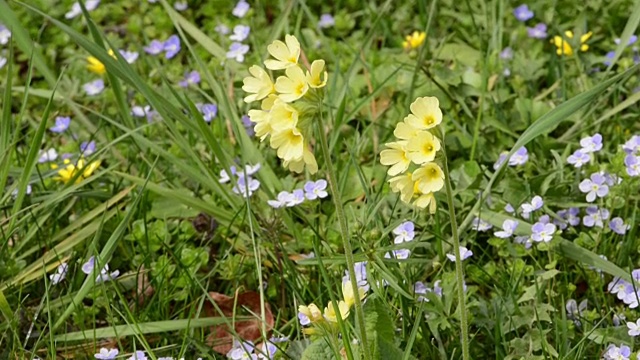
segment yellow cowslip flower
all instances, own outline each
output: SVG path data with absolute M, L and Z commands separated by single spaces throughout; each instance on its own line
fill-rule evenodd
M 403 41 L 403 46 L 405 50 L 409 50 L 417 48 L 423 44 L 426 38 L 426 33 L 424 32 L 415 31 L 410 35 L 405 36 L 405 41 Z
M 557 48 L 557 55 L 562 56 L 562 55 L 571 56 L 573 55 L 574 50 L 571 45 L 567 39 L 573 39 L 574 35 L 572 31 L 568 30 L 564 32 L 566 39 L 561 36 L 554 36 L 551 41 Z M 580 37 L 580 51 L 584 52 L 588 50 L 589 46 L 585 42 L 592 36 L 593 32 L 588 32 Z
M 252 76 L 245 77 L 243 80 L 243 85 L 242 89 L 246 92 L 252 94 L 245 97 L 244 100 L 247 103 L 264 99 L 275 92 L 275 88 L 272 80 L 268 73 L 265 70 L 258 66 L 254 65 L 249 68 L 249 71 Z
M 78 183 L 84 179 L 82 178 L 88 178 L 100 165 L 100 161 L 95 161 L 87 165 L 84 159 L 79 159 L 76 164 L 72 164 L 69 159 L 65 159 L 63 163 L 66 165 L 63 169 L 58 170 L 58 176 L 54 179 L 67 183 L 77 176 L 76 183 Z M 51 169 L 57 169 L 57 166 L 53 165 Z
M 302 313 L 308 317 L 311 322 L 316 322 L 322 320 L 323 320 L 322 312 L 320 310 L 315 304 L 312 303 L 307 306 L 303 305 L 299 305 L 298 311 Z
M 106 69 L 103 63 L 95 57 L 94 56 L 91 56 L 87 57 L 87 69 L 90 71 L 100 75 L 104 74 L 106 71 Z M 112 49 L 110 49 L 107 53 L 115 59 L 117 59 Z
M 399 141 L 385 144 L 389 149 L 383 150 L 380 154 L 380 163 L 387 166 L 391 166 L 388 171 L 389 176 L 394 176 L 399 174 L 407 170 L 411 162 L 408 156 L 407 141 Z
M 298 161 L 303 158 L 304 148 L 304 139 L 298 128 L 291 128 L 275 132 L 271 134 L 271 139 L 270 144 L 273 149 L 277 149 L 277 156 L 286 161 Z
M 273 131 L 283 131 L 281 130 L 296 128 L 298 121 L 299 115 L 297 110 L 290 105 L 277 99 L 270 111 L 271 120 L 270 124 Z
M 433 193 L 428 193 L 422 194 L 422 192 L 414 202 L 414 205 L 418 207 L 423 209 L 429 206 L 429 212 L 433 215 L 436 211 L 436 201 L 435 197 Z
M 404 121 L 413 127 L 420 130 L 424 130 L 432 128 L 440 124 L 442 120 L 442 112 L 439 107 L 439 100 L 435 97 L 418 97 L 410 106 L 410 108 L 412 113 L 405 118 Z
M 433 161 L 435 158 L 436 152 L 440 150 L 441 146 L 440 141 L 429 132 L 427 131 L 420 131 L 411 139 L 407 142 L 406 149 L 410 160 L 417 164 L 422 164 Z
M 433 163 L 428 163 L 413 172 L 412 179 L 415 183 L 415 187 L 423 194 L 436 192 L 440 190 L 444 185 L 444 174 L 441 168 L 437 164 Z
M 337 323 L 337 313 L 339 313 L 342 320 L 346 319 L 348 317 L 350 308 L 345 301 L 338 301 L 338 307 L 337 312 L 332 302 L 328 303 L 328 307 L 325 307 L 324 314 L 325 319 L 331 322 Z
M 266 138 L 272 131 L 270 120 L 271 119 L 269 111 L 257 110 L 249 110 L 248 115 L 251 122 L 255 123 L 254 130 L 256 136 L 260 138 L 263 142 Z
M 287 67 L 285 71 L 286 76 L 281 76 L 277 78 L 275 85 L 275 90 L 279 93 L 278 98 L 285 102 L 292 102 L 299 99 L 305 95 L 309 88 L 309 85 L 302 69 L 298 66 Z
M 268 52 L 277 60 L 269 59 L 265 60 L 264 63 L 268 70 L 280 70 L 297 65 L 300 54 L 300 45 L 296 37 L 291 35 L 286 35 L 285 40 L 286 44 L 279 40 L 276 40 L 267 47 Z
M 353 306 L 355 303 L 355 297 L 354 295 L 352 286 L 351 281 L 347 281 L 342 284 L 343 299 L 348 306 L 349 307 Z M 360 287 L 358 287 L 358 291 L 360 299 L 363 300 L 366 294 L 364 288 Z
M 318 165 L 315 157 L 312 152 L 305 147 L 303 150 L 303 158 L 298 160 L 290 161 L 284 161 L 283 166 L 297 173 L 301 173 L 304 171 L 305 165 L 310 174 L 315 174 L 318 170 Z
M 405 140 L 409 140 L 413 138 L 420 130 L 410 125 L 405 121 L 398 123 L 394 131 L 394 136 L 395 136 L 399 139 Z
M 412 178 L 412 173 L 408 172 L 395 177 L 389 180 L 390 186 L 393 192 L 400 192 L 400 196 L 402 201 L 406 203 L 409 203 L 413 197 L 415 189 L 414 182 Z
M 321 88 L 325 86 L 327 82 L 328 74 L 324 69 L 325 64 L 324 60 L 315 60 L 311 65 L 311 69 L 306 73 L 306 78 L 308 85 L 312 88 Z

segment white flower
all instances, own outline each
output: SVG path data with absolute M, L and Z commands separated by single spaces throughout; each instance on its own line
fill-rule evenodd
M 502 229 L 504 230 L 499 231 L 497 231 L 493 234 L 497 237 L 502 238 L 508 238 L 512 236 L 517 227 L 519 222 L 515 220 L 508 219 L 503 222 Z
M 640 335 L 640 319 L 638 319 L 635 323 L 633 322 L 627 322 L 628 331 L 628 335 L 631 336 L 635 337 L 639 335 Z
M 79 3 L 77 2 L 72 5 L 72 6 L 71 10 L 65 14 L 65 18 L 67 19 L 71 19 L 76 17 L 81 14 L 82 14 L 82 10 Z M 84 2 L 85 7 L 87 11 L 91 11 L 95 10 L 100 3 L 100 0 L 88 0 Z
M 119 354 L 119 350 L 117 349 L 113 349 L 101 348 L 99 353 L 98 353 L 94 355 L 95 359 L 104 360 L 110 360 L 115 359 L 118 354 Z
M 63 280 L 65 279 L 67 272 L 68 268 L 68 264 L 67 263 L 63 263 L 58 266 L 58 267 L 55 273 L 50 275 L 49 277 L 53 285 L 55 285 L 59 283 Z
M 473 255 L 473 252 L 465 247 L 460 245 L 459 250 L 461 262 Z M 448 253 L 446 256 L 450 261 L 455 262 L 456 260 L 455 254 Z
M 57 151 L 53 148 L 51 148 L 45 151 L 41 151 L 39 157 L 38 162 L 41 163 L 49 162 L 54 161 L 57 159 L 58 155 Z

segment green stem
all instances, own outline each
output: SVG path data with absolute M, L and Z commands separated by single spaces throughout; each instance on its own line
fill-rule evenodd
M 360 334 L 361 348 L 365 360 L 371 359 L 366 334 L 364 314 L 356 280 L 355 265 L 353 257 L 351 244 L 349 240 L 349 236 L 346 218 L 341 202 L 341 194 L 337 182 L 328 146 L 327 137 L 324 128 L 324 123 L 321 114 L 317 123 L 318 127 L 318 133 L 327 173 L 327 178 L 335 208 L 336 215 L 338 219 L 345 255 L 346 262 L 355 300 L 355 314 Z
M 461 332 L 461 339 L 463 360 L 470 360 L 469 345 L 468 324 L 465 300 L 464 287 L 464 277 L 461 257 L 460 256 L 460 243 L 454 206 L 452 185 L 451 185 L 446 152 L 443 147 L 444 157 L 444 168 L 445 182 L 449 212 L 449 216 L 451 220 L 452 238 L 453 236 L 454 247 L 453 251 L 455 255 L 456 285 L 458 296 L 458 307 L 460 312 Z

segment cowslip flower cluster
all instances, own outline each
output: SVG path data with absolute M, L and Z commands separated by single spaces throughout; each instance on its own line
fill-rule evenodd
M 306 182 L 302 189 L 297 189 L 292 192 L 283 191 L 278 194 L 276 200 L 268 200 L 267 202 L 272 208 L 291 207 L 301 204 L 306 200 L 313 201 L 311 200 L 322 199 L 328 196 L 328 192 L 326 191 L 327 185 L 327 181 L 323 179 L 315 181 L 310 181 Z
M 419 97 L 410 106 L 411 112 L 403 121 L 398 123 L 394 131 L 397 141 L 385 144 L 388 149 L 383 150 L 380 155 L 381 164 L 389 166 L 388 175 L 393 176 L 389 181 L 390 185 L 393 192 L 399 192 L 401 200 L 408 204 L 412 204 L 423 209 L 429 206 L 429 212 L 433 214 L 436 210 L 436 202 L 434 193 L 442 189 L 444 185 L 445 175 L 439 165 L 435 162 L 437 153 L 441 148 L 440 140 L 429 130 L 436 128 L 442 121 L 442 113 L 439 107 L 439 100 L 435 97 Z
M 574 52 L 574 49 L 570 43 L 574 37 L 573 31 L 568 30 L 564 32 L 564 37 L 558 35 L 554 36 L 551 41 L 557 48 L 557 55 L 562 56 L 572 56 Z M 592 36 L 593 32 L 588 32 L 580 37 L 579 42 L 579 50 L 583 52 L 587 51 L 589 49 L 589 45 L 586 44 L 586 41 Z
M 301 325 L 305 326 L 312 325 L 312 327 L 305 328 L 303 332 L 310 335 L 320 334 L 333 331 L 338 321 L 338 315 L 343 321 L 349 316 L 351 308 L 355 303 L 357 295 L 363 300 L 366 295 L 366 291 L 364 287 L 358 287 L 358 295 L 354 294 L 351 282 L 350 280 L 342 283 L 342 289 L 343 299 L 337 302 L 337 309 L 330 300 L 322 313 L 316 304 L 312 303 L 308 305 L 300 305 L 298 309 L 298 318 Z
M 273 58 L 265 60 L 264 64 L 268 70 L 277 71 L 282 70 L 286 74 L 277 77 L 274 83 L 269 73 L 259 66 L 255 65 L 249 68 L 250 75 L 243 80 L 243 90 L 249 94 L 243 100 L 248 103 L 261 101 L 261 110 L 251 109 L 248 114 L 250 119 L 254 124 L 255 135 L 263 141 L 270 136 L 270 146 L 277 151 L 277 155 L 283 162 L 283 166 L 300 174 L 306 166 L 311 174 L 317 173 L 318 167 L 314 154 L 309 150 L 313 120 L 321 109 L 322 89 L 327 83 L 328 73 L 324 70 L 325 64 L 324 60 L 315 60 L 306 71 L 298 64 L 301 51 L 300 44 L 294 35 L 285 35 L 285 42 L 276 40 L 267 47 L 268 51 Z
M 248 164 L 242 169 L 237 169 L 236 166 L 231 166 L 230 169 L 232 177 L 225 170 L 221 170 L 219 182 L 224 183 L 232 182 L 233 186 L 232 191 L 235 193 L 244 197 L 251 197 L 254 192 L 260 187 L 260 182 L 256 179 L 252 177 L 261 167 L 261 164 L 252 165 Z

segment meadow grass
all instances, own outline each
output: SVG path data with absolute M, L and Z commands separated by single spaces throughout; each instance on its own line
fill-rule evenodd
M 640 334 L 637 218 L 640 183 L 639 54 L 635 35 L 640 19 L 640 1 L 532 1 L 525 4 L 503 0 L 366 1 L 352 0 L 210 1 L 126 0 L 114 1 L 0 1 L 0 189 L 0 359 L 219 359 L 494 359 L 640 359 L 634 340 Z

